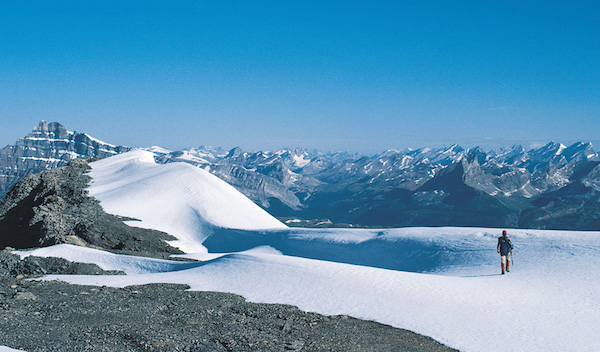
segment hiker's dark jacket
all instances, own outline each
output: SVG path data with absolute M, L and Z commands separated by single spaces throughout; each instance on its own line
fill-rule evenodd
M 513 246 L 509 237 L 504 235 L 500 237 L 499 236 L 498 241 L 497 248 L 500 252 L 501 255 L 506 255 L 512 251 L 513 247 Z

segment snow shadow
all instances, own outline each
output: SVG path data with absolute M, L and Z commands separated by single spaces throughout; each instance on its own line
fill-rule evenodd
M 379 236 L 360 242 L 337 242 L 321 238 L 298 238 L 297 233 L 288 230 L 274 231 L 254 231 L 223 229 L 215 229 L 214 233 L 202 243 L 212 253 L 240 252 L 260 246 L 271 246 L 285 255 L 343 263 L 367 266 L 386 269 L 421 273 L 438 271 L 453 266 L 478 263 L 489 263 L 488 256 L 480 251 L 463 250 L 436 242 L 409 238 L 395 238 L 391 240 Z

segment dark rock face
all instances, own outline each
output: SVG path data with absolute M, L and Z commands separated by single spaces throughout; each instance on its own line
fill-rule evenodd
M 596 187 L 588 186 L 585 181 L 578 180 L 556 191 L 547 193 L 535 199 L 533 202 L 534 207 L 523 211 L 519 220 L 519 226 L 527 226 L 541 229 L 584 230 L 596 230 L 600 229 L 600 193 Z
M 34 128 L 32 132 L 12 145 L 7 146 L 0 151 L 0 199 L 2 199 L 12 186 L 29 174 L 66 165 L 69 161 L 82 158 L 106 157 L 129 151 L 129 147 L 111 145 L 97 140 L 83 133 L 70 132 L 63 126 L 56 122 L 48 123 L 42 121 Z
M 90 168 L 86 160 L 73 160 L 67 166 L 30 175 L 18 183 L 0 204 L 0 248 L 7 246 L 18 248 L 26 248 L 52 245 L 62 243 L 68 243 L 98 248 L 166 256 L 180 251 L 166 244 L 164 240 L 174 240 L 172 236 L 156 231 L 131 227 L 124 224 L 121 218 L 105 213 L 97 200 L 88 196 L 87 189 L 90 179 L 87 173 Z

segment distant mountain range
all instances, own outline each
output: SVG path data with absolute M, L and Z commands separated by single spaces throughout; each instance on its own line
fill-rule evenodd
M 471 226 L 587 230 L 600 230 L 600 157 L 590 143 L 578 143 L 568 146 L 553 142 L 539 148 L 527 150 L 520 145 L 486 152 L 480 148 L 464 149 L 457 145 L 439 149 L 427 148 L 400 151 L 390 150 L 371 156 L 342 152 L 325 153 L 300 149 L 271 152 L 245 152 L 238 148 L 227 151 L 217 148 L 203 147 L 172 151 L 157 147 L 145 148 L 153 152 L 158 163 L 185 162 L 207 170 L 230 184 L 275 216 L 286 221 L 288 225 L 311 226 L 371 226 L 375 227 L 424 226 Z M 0 198 L 6 193 L 14 183 L 27 174 L 62 165 L 75 158 L 104 157 L 128 151 L 128 147 L 112 145 L 98 141 L 85 134 L 69 132 L 59 124 L 42 122 L 26 137 L 0 151 Z

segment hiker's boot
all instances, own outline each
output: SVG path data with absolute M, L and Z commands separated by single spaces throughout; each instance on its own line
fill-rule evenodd
M 506 272 L 510 272 L 509 267 L 510 261 L 507 261 L 506 268 Z
M 502 272 L 500 273 L 505 274 L 505 267 L 504 263 L 502 264 L 501 265 Z

